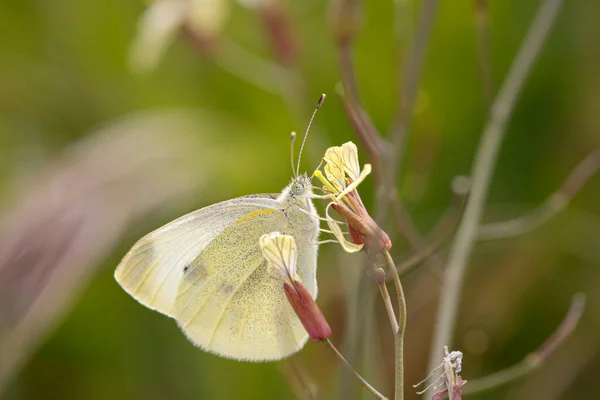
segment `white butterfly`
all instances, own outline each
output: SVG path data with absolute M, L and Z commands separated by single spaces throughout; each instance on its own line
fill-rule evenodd
M 122 260 L 115 272 L 116 279 L 125 290 L 142 304 L 175 319 L 191 341 L 204 349 L 225 357 L 244 360 L 261 361 L 281 359 L 299 350 L 306 342 L 308 335 L 287 300 L 280 282 L 272 278 L 267 271 L 267 262 L 259 249 L 259 240 L 262 235 L 277 231 L 295 238 L 298 258 L 297 274 L 313 298 L 317 296 L 316 274 L 319 226 L 319 218 L 311 200 L 313 196 L 311 181 L 307 176 L 294 173 L 293 181 L 279 194 L 263 194 L 240 197 L 203 208 L 182 217 L 150 233 L 138 241 Z

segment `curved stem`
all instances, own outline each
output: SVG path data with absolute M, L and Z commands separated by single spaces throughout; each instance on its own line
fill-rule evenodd
M 439 305 L 428 370 L 433 369 L 438 363 L 437 351 L 445 345 L 451 346 L 452 342 L 465 272 L 473 246 L 476 240 L 478 226 L 483 210 L 496 159 L 504 136 L 506 126 L 514 108 L 518 95 L 545 40 L 561 5 L 562 0 L 544 0 L 541 5 L 522 46 L 495 101 L 491 111 L 490 119 L 485 128 L 477 151 L 472 171 L 472 188 L 461 223 L 451 249 L 448 264 L 444 276 L 443 289 Z
M 533 211 L 526 215 L 506 221 L 485 224 L 480 226 L 478 232 L 478 240 L 488 240 L 501 239 L 516 236 L 527 232 L 536 228 L 546 222 L 565 208 L 576 194 L 585 184 L 600 168 L 600 148 L 597 148 L 576 166 L 560 188 L 547 199 L 543 204 Z
M 570 336 L 578 324 L 585 308 L 586 298 L 582 293 L 577 293 L 573 297 L 569 311 L 557 329 L 535 352 L 528 355 L 519 363 L 505 369 L 484 377 L 472 380 L 463 389 L 463 394 L 470 394 L 477 393 L 495 388 L 525 376 L 533 372 L 543 365 L 543 363 L 551 353 Z
M 353 374 L 361 384 L 365 388 L 378 399 L 386 400 L 388 399 L 384 396 L 368 383 L 348 362 L 344 357 L 332 343 L 329 339 L 325 339 L 324 341 L 332 351 L 340 360 Z
M 396 268 L 400 276 L 405 276 L 411 272 L 422 263 L 432 256 L 451 235 L 455 230 L 464 206 L 466 197 L 466 193 L 455 193 L 452 201 L 450 205 L 426 239 L 423 241 L 421 246 L 411 255 L 396 264 Z M 390 279 L 392 274 L 387 274 Z
M 399 329 L 398 320 L 395 314 L 389 293 L 386 285 L 385 274 L 384 269 L 378 268 L 375 272 L 377 275 L 377 281 L 382 297 L 390 322 L 392 329 L 394 335 L 396 335 Z
M 397 295 L 398 307 L 398 328 L 394 335 L 395 349 L 395 400 L 402 400 L 404 396 L 404 336 L 406 325 L 406 320 L 407 316 L 405 295 L 402 286 L 395 264 L 391 256 L 386 249 L 383 254 L 387 264 L 389 271 L 393 271 L 392 275 Z

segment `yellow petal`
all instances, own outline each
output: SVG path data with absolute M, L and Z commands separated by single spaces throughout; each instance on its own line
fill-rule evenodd
M 348 142 L 341 145 L 343 163 L 345 172 L 352 181 L 356 181 L 359 177 L 361 172 L 358 157 L 358 151 L 356 145 L 352 142 Z
M 356 180 L 355 180 L 343 191 L 338 195 L 337 194 L 336 200 L 339 201 L 346 195 L 356 188 L 366 177 L 366 176 L 370 174 L 371 170 L 371 165 L 366 163 L 363 169 L 363 170 Z
M 329 214 L 329 209 L 333 203 L 330 203 L 326 209 L 326 215 L 327 223 L 329 227 L 333 234 L 339 242 L 340 244 L 346 252 L 351 253 L 357 252 L 361 250 L 363 246 L 362 244 L 360 245 L 355 244 L 349 241 L 345 238 L 337 221 L 332 218 Z
M 345 170 L 343 160 L 342 148 L 338 146 L 330 147 L 326 152 L 323 158 L 326 164 L 324 167 L 324 171 L 327 178 L 336 188 L 338 192 L 343 190 L 346 186 L 345 174 L 344 172 Z
M 332 194 L 340 192 L 325 178 L 320 170 L 316 170 L 314 174 L 314 176 L 322 182 L 326 190 L 327 189 L 331 194 L 331 198 L 335 201 L 335 196 Z
M 299 280 L 296 270 L 297 260 L 297 250 L 295 241 L 293 237 L 289 235 L 284 235 L 278 232 L 262 235 L 259 240 L 259 246 L 263 255 L 268 262 L 267 270 L 272 277 L 284 282 L 291 283 L 295 280 Z

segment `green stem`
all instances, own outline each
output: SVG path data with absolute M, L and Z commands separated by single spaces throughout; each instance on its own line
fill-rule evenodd
M 395 400 L 403 400 L 404 396 L 404 336 L 406 325 L 406 305 L 405 296 L 395 263 L 388 251 L 384 250 L 383 254 L 385 258 L 388 268 L 392 275 L 397 295 L 399 313 L 398 320 L 398 330 L 394 333 L 395 351 Z

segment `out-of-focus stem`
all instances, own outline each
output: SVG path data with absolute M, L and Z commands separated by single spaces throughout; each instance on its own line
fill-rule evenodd
M 586 299 L 585 295 L 581 293 L 577 293 L 573 297 L 570 308 L 565 317 L 555 332 L 534 352 L 528 355 L 519 363 L 505 369 L 484 377 L 472 380 L 463 388 L 463 394 L 469 394 L 477 393 L 495 388 L 523 377 L 533 372 L 542 366 L 547 357 L 551 354 L 570 336 L 577 326 L 585 308 Z
M 466 193 L 456 193 L 450 205 L 426 239 L 422 241 L 421 245 L 413 254 L 397 263 L 396 267 L 400 276 L 403 276 L 411 272 L 422 263 L 426 261 L 433 254 L 449 239 L 455 230 L 465 203 Z M 392 274 L 388 272 L 387 277 L 391 278 Z
M 554 193 L 540 206 L 530 213 L 520 217 L 506 221 L 485 224 L 479 227 L 478 236 L 478 240 L 490 240 L 506 238 L 519 235 L 525 233 L 538 227 L 546 222 L 565 208 L 576 194 L 585 184 L 600 168 L 600 148 L 599 147 L 578 164 L 560 188 Z
M 387 214 L 389 202 L 394 199 L 393 195 L 396 179 L 399 174 L 404 148 L 417 95 L 420 80 L 423 68 L 422 67 L 428 46 L 432 26 L 438 7 L 439 0 L 423 0 L 420 18 L 410 52 L 399 75 L 398 86 L 398 103 L 393 133 L 391 139 L 392 144 L 389 159 L 385 166 L 385 173 L 382 187 L 380 189 L 379 198 L 377 206 L 377 216 L 376 221 L 379 223 L 384 220 Z
M 329 339 L 322 341 L 327 344 L 332 351 L 340 360 L 353 374 L 360 383 L 364 387 L 374 396 L 378 399 L 386 400 L 388 399 L 384 396 L 368 383 L 348 362 L 344 357 L 332 343 Z
M 477 237 L 477 233 L 494 167 L 504 134 L 519 93 L 547 36 L 562 3 L 562 0 L 544 0 L 542 4 L 500 90 L 492 108 L 490 118 L 485 128 L 477 150 L 472 170 L 472 182 L 471 193 L 467 201 L 465 212 L 451 248 L 448 264 L 444 276 L 442 293 L 439 305 L 428 370 L 433 369 L 438 363 L 437 350 L 446 345 L 451 346 L 457 317 L 457 313 L 466 269 L 472 249 Z

